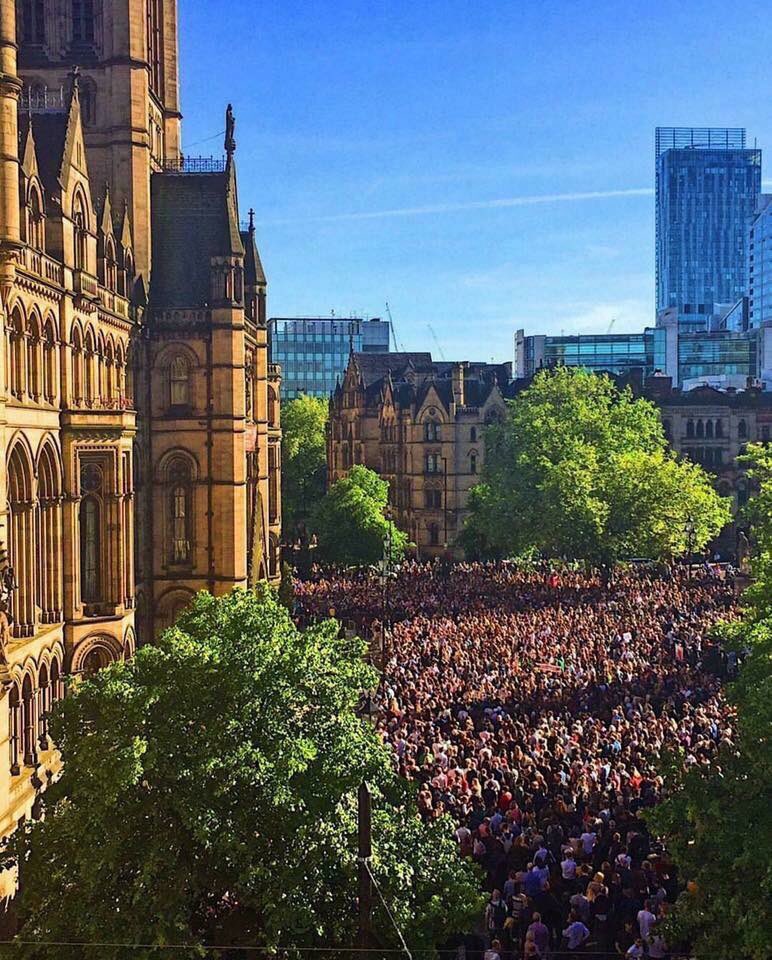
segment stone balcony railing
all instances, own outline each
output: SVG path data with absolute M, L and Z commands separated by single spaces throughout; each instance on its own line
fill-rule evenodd
M 74 286 L 75 293 L 88 299 L 95 300 L 99 299 L 99 284 L 97 278 L 90 274 L 80 269 L 76 269 L 73 274 Z
M 19 262 L 20 266 L 27 271 L 49 282 L 59 286 L 63 286 L 63 268 L 61 264 L 41 251 L 28 247 L 23 247 L 20 251 Z

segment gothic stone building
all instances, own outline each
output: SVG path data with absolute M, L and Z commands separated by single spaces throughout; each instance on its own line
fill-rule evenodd
M 58 761 L 47 733 L 47 712 L 64 693 L 66 679 L 131 655 L 137 643 L 151 640 L 201 588 L 219 594 L 278 574 L 279 506 L 278 370 L 267 365 L 265 283 L 252 222 L 240 228 L 233 117 L 228 110 L 224 161 L 196 165 L 180 158 L 176 0 L 0 0 L 0 497 L 0 834 L 8 833 L 33 810 L 35 795 L 56 774 Z
M 504 393 L 511 376 L 508 364 L 434 362 L 429 353 L 352 353 L 344 378 L 331 397 L 328 436 L 328 475 L 330 483 L 344 476 L 354 464 L 363 464 L 389 480 L 391 510 L 398 525 L 408 533 L 422 557 L 460 552 L 455 543 L 463 525 L 470 488 L 478 481 L 484 458 L 483 432 L 485 425 L 506 415 Z

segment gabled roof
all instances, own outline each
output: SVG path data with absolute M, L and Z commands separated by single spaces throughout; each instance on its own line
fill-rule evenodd
M 255 232 L 252 220 L 250 220 L 250 228 L 240 234 L 245 253 L 244 262 L 244 268 L 245 284 L 253 286 L 264 286 L 267 282 L 255 238 Z
M 48 195 L 59 198 L 62 190 L 60 179 L 65 140 L 67 132 L 67 114 L 63 113 L 20 114 L 19 123 L 20 143 L 27 145 L 29 139 L 30 127 L 32 127 L 39 176 Z

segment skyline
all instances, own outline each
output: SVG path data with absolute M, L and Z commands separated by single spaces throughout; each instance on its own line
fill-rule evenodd
M 638 2 L 626 9 L 624 23 L 608 2 L 579 10 L 566 3 L 515 11 L 500 3 L 480 3 L 473 11 L 458 3 L 395 4 L 387 13 L 358 2 L 266 5 L 258 13 L 244 0 L 236 0 L 221 19 L 199 2 L 180 8 L 185 152 L 218 154 L 222 112 L 230 100 L 236 114 L 242 217 L 250 205 L 257 211 L 258 240 L 269 280 L 269 315 L 383 316 L 389 301 L 398 338 L 409 349 L 433 349 L 428 323 L 438 331 L 449 358 L 511 360 L 513 333 L 605 332 L 615 317 L 614 332 L 636 331 L 654 322 L 654 129 L 656 125 L 745 126 L 761 148 L 772 147 L 772 126 L 759 102 L 766 53 L 763 29 L 750 37 L 741 29 L 743 3 L 729 13 L 718 4 L 665 4 L 654 13 Z M 227 62 L 238 66 L 212 76 L 205 66 L 223 43 L 231 48 Z

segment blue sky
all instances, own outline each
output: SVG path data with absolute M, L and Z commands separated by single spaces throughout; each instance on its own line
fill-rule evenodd
M 750 138 L 772 151 L 772 114 L 769 103 L 772 28 L 758 4 L 687 0 L 648 2 L 489 0 L 180 0 L 184 150 L 193 154 L 220 154 L 225 104 L 234 105 L 242 216 L 253 205 L 269 287 L 269 315 L 382 315 L 389 300 L 399 341 L 407 349 L 436 349 L 427 325 L 434 327 L 448 359 L 511 360 L 513 333 L 605 331 L 615 317 L 614 332 L 639 329 L 653 320 L 653 130 L 658 125 L 747 126 Z

